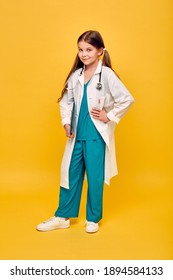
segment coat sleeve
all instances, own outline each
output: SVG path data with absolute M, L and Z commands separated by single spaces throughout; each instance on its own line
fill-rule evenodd
M 132 104 L 133 104 L 134 100 L 134 99 L 122 82 L 119 79 L 113 71 L 111 70 L 108 75 L 108 85 L 110 93 L 111 94 L 113 99 L 114 99 L 114 105 L 112 110 L 111 110 L 107 113 L 107 117 L 112 121 L 117 123 L 118 124 L 120 120 L 125 114 L 129 109 Z
M 68 82 L 67 89 L 63 96 L 63 97 L 60 102 L 60 112 L 62 124 L 64 126 L 66 124 L 71 124 L 72 113 L 74 100 L 73 91 L 73 87 L 72 78 L 71 76 Z

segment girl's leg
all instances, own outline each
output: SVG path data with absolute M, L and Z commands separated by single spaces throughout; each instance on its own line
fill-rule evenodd
M 97 223 L 98 223 L 102 216 L 103 193 L 104 181 L 104 177 L 105 155 L 105 143 L 102 138 L 97 140 L 91 141 L 86 141 L 86 144 L 84 152 L 84 157 L 85 161 L 88 184 L 87 204 L 86 215 L 87 221 L 91 221 Z
M 75 144 L 71 160 L 69 171 L 69 189 L 66 189 L 62 187 L 60 189 L 59 202 L 59 206 L 55 213 L 55 216 L 67 218 L 73 217 L 77 217 L 78 216 L 81 197 L 82 188 L 84 176 L 85 167 L 84 164 L 82 145 L 82 141 L 76 141 Z

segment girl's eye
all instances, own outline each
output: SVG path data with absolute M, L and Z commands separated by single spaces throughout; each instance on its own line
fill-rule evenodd
M 86 50 L 89 52 L 93 50 L 91 49 Z

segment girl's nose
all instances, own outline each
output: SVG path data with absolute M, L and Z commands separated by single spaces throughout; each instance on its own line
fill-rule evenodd
M 83 51 L 82 53 L 82 57 L 83 57 L 87 56 L 87 52 Z

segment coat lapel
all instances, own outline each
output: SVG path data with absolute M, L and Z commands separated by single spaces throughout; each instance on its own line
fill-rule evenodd
M 78 79 L 82 87 L 83 87 L 84 83 L 84 74 L 82 72 L 81 76 L 79 73 Z

